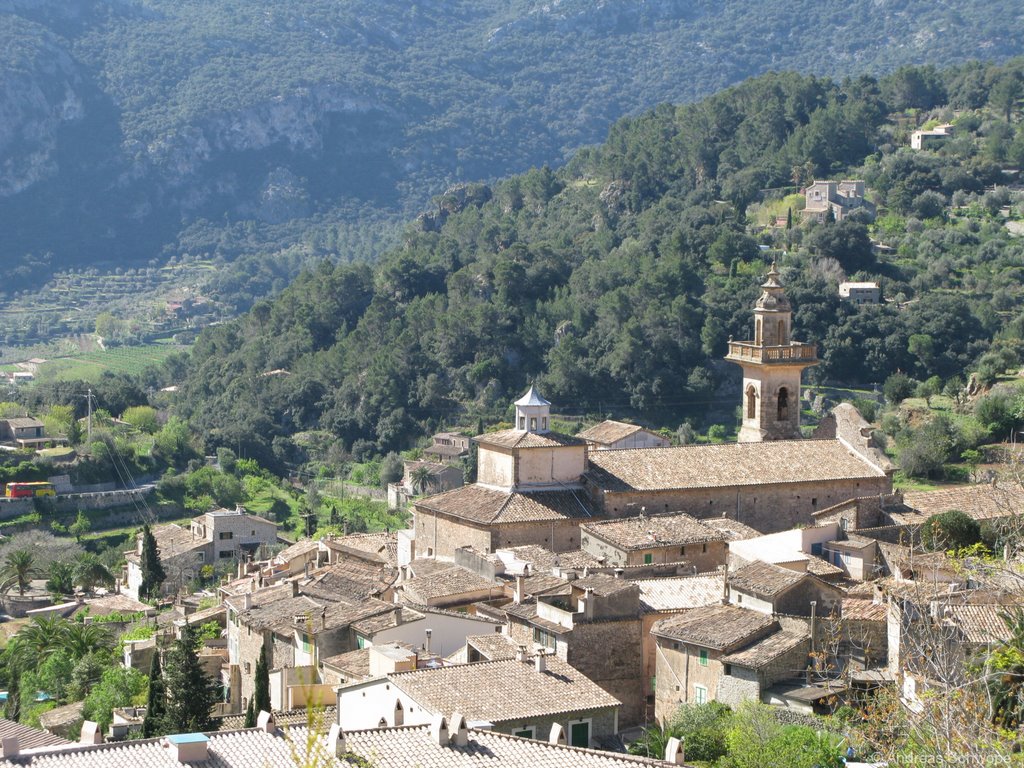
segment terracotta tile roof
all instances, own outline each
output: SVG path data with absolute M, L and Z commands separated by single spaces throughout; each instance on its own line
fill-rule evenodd
M 640 426 L 612 420 L 607 420 L 577 434 L 579 438 L 604 445 L 609 445 L 628 437 L 642 430 Z
M 451 598 L 491 590 L 498 594 L 503 591 L 503 586 L 462 567 L 453 566 L 443 570 L 404 582 L 401 586 L 402 593 L 410 602 L 427 605 L 432 600 Z
M 381 566 L 356 559 L 345 559 L 316 571 L 302 587 L 302 592 L 327 599 L 333 599 L 339 595 L 356 599 L 368 596 L 377 596 L 393 584 L 397 577 L 397 570 L 387 566 Z
M 152 532 L 158 548 L 161 561 L 165 562 L 169 559 L 193 550 L 201 549 L 210 543 L 202 538 L 195 537 L 189 529 L 173 523 L 152 528 Z M 133 562 L 139 562 L 139 556 L 135 551 L 125 555 L 126 559 Z
M 152 606 L 134 599 L 125 594 L 109 594 L 101 597 L 86 599 L 84 605 L 89 608 L 89 614 L 93 616 L 102 616 L 116 612 L 127 613 L 140 612 L 151 614 L 156 612 Z
M 763 534 L 749 526 L 738 521 L 725 518 L 719 518 L 708 518 L 700 520 L 703 524 L 721 532 L 727 541 L 731 541 L 744 540 L 759 537 Z
M 370 637 L 379 632 L 424 618 L 422 613 L 407 606 L 403 606 L 398 610 L 380 614 L 353 622 L 351 626 L 353 630 L 366 637 Z
M 455 445 L 448 445 L 435 443 L 423 449 L 423 454 L 434 455 L 444 457 L 456 457 L 468 453 L 468 449 Z
M 285 548 L 273 558 L 279 562 L 284 563 L 307 554 L 311 552 L 319 550 L 319 542 L 311 539 L 303 539 Z
M 759 597 L 770 598 L 778 595 L 794 586 L 807 577 L 807 573 L 794 571 L 769 563 L 761 561 L 755 561 L 728 575 L 730 587 Z
M 841 576 L 846 573 L 843 569 L 823 559 L 816 556 L 810 556 L 807 560 L 807 571 L 812 574 L 821 578 L 828 580 Z
M 588 533 L 623 550 L 635 550 L 663 546 L 677 546 L 698 543 L 726 541 L 723 533 L 684 513 L 676 513 L 667 515 L 643 516 L 589 522 L 581 526 L 581 533 Z
M 368 679 L 370 675 L 370 667 L 369 658 L 370 648 L 366 647 L 322 659 L 321 664 L 326 667 L 330 667 L 341 673 L 347 682 Z
M 774 633 L 738 651 L 729 654 L 721 659 L 725 663 L 732 664 L 746 668 L 757 669 L 765 666 L 784 654 L 803 644 L 810 650 L 810 636 L 808 632 L 788 630 Z M 794 675 L 801 673 L 803 669 L 802 665 L 801 668 L 792 670 Z
M 853 534 L 847 534 L 845 539 L 830 541 L 826 542 L 826 546 L 860 550 L 865 549 L 876 544 L 876 540 Z
M 838 440 L 787 440 L 756 443 L 704 445 L 594 452 L 590 454 L 589 476 L 601 490 L 620 492 L 723 487 L 825 481 L 829 480 L 884 477 L 883 471 L 849 449 Z
M 185 617 L 177 619 L 173 622 L 175 626 L 182 626 L 187 622 L 191 624 L 197 624 L 206 622 L 226 615 L 227 607 L 223 604 L 219 604 L 208 608 L 196 611 Z
M 0 718 L 0 740 L 15 737 L 19 740 L 19 749 L 33 749 L 37 747 L 49 746 L 70 745 L 71 741 L 52 735 L 46 731 L 34 728 L 9 720 Z
M 551 575 L 541 573 L 534 576 L 524 577 L 523 588 L 524 586 L 525 596 L 533 596 L 545 594 L 561 593 L 568 594 L 571 592 L 571 582 L 565 579 Z M 510 588 L 514 585 L 509 584 Z
M 466 641 L 468 646 L 476 649 L 486 659 L 491 661 L 514 658 L 519 645 L 506 634 L 493 632 L 494 633 L 467 636 Z
M 371 598 L 360 600 L 315 600 L 306 595 L 292 597 L 289 590 L 286 597 L 255 605 L 251 609 L 238 611 L 237 619 L 240 625 L 260 630 L 271 630 L 279 634 L 289 634 L 293 628 L 303 629 L 308 621 L 314 633 L 344 628 L 360 621 L 394 612 L 396 606 Z
M 480 444 L 509 448 L 528 448 L 574 446 L 583 446 L 587 443 L 581 438 L 562 434 L 555 432 L 537 433 L 509 429 L 478 435 L 472 439 Z
M 695 576 L 644 579 L 634 581 L 640 588 L 641 609 L 646 612 L 674 611 L 712 605 L 720 602 L 723 595 L 723 579 L 721 574 L 702 574 Z
M 1008 610 L 1002 605 L 969 605 L 953 605 L 944 609 L 945 620 L 959 628 L 963 634 L 965 642 L 975 644 L 985 644 L 996 643 L 1009 640 L 1012 635 L 1000 615 Z
M 655 635 L 721 651 L 729 652 L 757 639 L 779 624 L 771 617 L 760 612 L 731 605 L 716 605 L 696 608 L 655 622 L 650 632 Z
M 581 549 L 560 552 L 554 553 L 547 549 L 538 545 L 520 545 L 522 546 L 498 548 L 497 553 L 510 552 L 519 560 L 531 563 L 531 573 L 536 574 L 541 571 L 551 571 L 556 565 L 564 569 L 581 569 L 588 566 L 597 566 L 600 562 L 596 557 Z
M 397 532 L 374 532 L 372 533 L 361 533 L 323 539 L 323 544 L 330 549 L 349 552 L 358 555 L 366 555 L 377 561 L 393 566 L 397 566 Z
M 595 573 L 569 583 L 574 591 L 590 589 L 599 597 L 606 597 L 630 591 L 637 591 L 636 583 L 604 573 Z
M 292 726 L 300 726 L 304 728 L 309 721 L 309 712 L 304 706 L 303 708 L 279 711 L 274 712 L 275 722 L 278 727 L 288 726 L 289 730 Z M 226 715 L 220 719 L 218 731 L 225 732 L 244 729 L 245 714 Z M 336 721 L 337 713 L 336 706 L 326 706 L 316 711 L 322 722 L 331 723 Z M 262 762 L 259 768 L 263 768 Z
M 553 656 L 546 656 L 546 671 L 538 673 L 533 663 L 508 659 L 390 674 L 387 679 L 431 713 L 460 713 L 469 720 L 482 720 L 494 723 L 620 706 L 620 702 L 567 663 Z
M 852 598 L 848 597 L 841 600 L 841 615 L 842 619 L 866 621 L 885 621 L 887 617 L 887 606 L 883 603 L 877 603 L 870 599 Z
M 952 487 L 934 491 L 920 492 L 905 492 L 904 497 L 904 504 L 918 512 L 922 519 L 907 519 L 908 523 L 920 522 L 934 514 L 952 510 L 960 510 L 979 521 L 1024 513 L 1024 494 L 1020 494 L 1020 486 L 980 484 L 976 485 Z M 898 522 L 897 517 L 917 518 L 917 516 L 900 516 L 893 514 L 892 518 Z
M 592 517 L 594 513 L 586 496 L 582 491 L 563 490 L 526 493 L 497 491 L 472 484 L 414 502 L 415 508 L 436 512 L 480 524 L 496 524 L 526 522 L 553 521 L 568 519 L 586 519 Z

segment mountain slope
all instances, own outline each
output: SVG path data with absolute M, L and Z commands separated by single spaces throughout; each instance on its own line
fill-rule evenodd
M 59 0 L 1 0 L 0 49 L 5 51 L 0 92 L 0 215 L 6 227 L 0 257 L 25 267 L 7 286 L 38 280 L 49 266 L 135 264 L 195 250 L 179 233 L 188 222 L 250 220 L 274 226 L 316 215 L 329 223 L 379 218 L 378 211 L 412 211 L 454 180 L 493 178 L 547 162 L 559 163 L 575 148 L 601 139 L 614 119 L 663 101 L 688 101 L 766 69 L 786 67 L 821 74 L 885 71 L 906 63 L 957 62 L 980 54 L 995 60 L 1024 51 L 1024 10 L 1011 0 L 933 4 L 918 0 L 793 0 L 750 3 L 670 0 L 450 1 L 306 0 L 283 4 L 269 0 L 102 0 L 70 4 Z M 330 243 L 314 246 L 314 253 L 332 254 Z

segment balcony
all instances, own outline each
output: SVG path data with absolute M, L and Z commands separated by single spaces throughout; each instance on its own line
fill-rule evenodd
M 726 359 L 738 362 L 776 363 L 776 362 L 817 363 L 816 344 L 808 344 L 796 342 L 787 345 L 777 346 L 767 346 L 757 345 L 752 342 L 745 342 L 729 341 L 729 349 Z

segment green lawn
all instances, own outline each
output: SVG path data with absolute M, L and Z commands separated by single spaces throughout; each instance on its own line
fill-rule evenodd
M 37 379 L 47 381 L 81 379 L 89 381 L 98 380 L 104 372 L 138 374 L 148 366 L 160 363 L 172 354 L 188 348 L 179 345 L 164 343 L 157 343 L 142 346 L 120 347 L 83 353 L 77 355 L 48 360 L 39 367 Z

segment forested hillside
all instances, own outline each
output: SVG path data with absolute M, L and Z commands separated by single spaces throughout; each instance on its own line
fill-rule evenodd
M 922 0 L 770 0 L 759 4 L 681 0 L 449 1 L 204 0 L 98 0 L 84 4 L 53 0 L 1 0 L 0 13 L 0 215 L 6 292 L 36 285 L 54 270 L 87 267 L 101 270 L 159 265 L 168 259 L 217 259 L 221 275 L 210 291 L 230 305 L 245 306 L 279 279 L 272 260 L 288 271 L 311 258 L 366 258 L 392 243 L 393 224 L 454 182 L 492 179 L 546 163 L 559 166 L 576 147 L 603 139 L 612 121 L 664 101 L 686 102 L 773 67 L 826 75 L 891 71 L 903 63 L 954 63 L 980 54 L 995 61 L 1024 51 L 1024 20 L 1018 1 L 926 3 Z
M 1018 105 L 1024 79 L 1020 60 L 1004 68 L 971 65 L 943 72 L 904 70 L 879 82 L 865 76 L 837 82 L 792 74 L 764 75 L 693 105 L 665 106 L 615 124 L 605 145 L 578 153 L 563 170 L 537 169 L 491 186 L 471 185 L 434 200 L 434 214 L 419 219 L 378 266 L 321 264 L 272 301 L 261 302 L 245 317 L 201 335 L 177 406 L 211 445 L 230 445 L 269 462 L 292 460 L 295 432 L 325 429 L 358 455 L 403 447 L 439 425 L 502 415 L 509 401 L 533 378 L 561 409 L 635 415 L 673 426 L 683 417 L 706 414 L 728 366 L 720 363 L 728 336 L 746 338 L 768 247 L 779 257 L 800 338 L 820 342 L 823 362 L 812 374 L 819 380 L 852 384 L 880 383 L 895 371 L 946 382 L 976 370 L 990 378 L 1019 360 L 1024 241 L 1013 237 L 1003 222 L 1023 213 L 1005 185 L 1017 177 L 1003 169 L 1024 165 L 1024 133 Z M 881 215 L 871 226 L 856 218 L 801 227 L 794 183 L 829 177 L 864 177 Z M 927 119 L 956 120 L 956 138 L 937 151 L 911 151 L 906 145 L 911 127 Z M 844 278 L 879 279 L 890 302 L 862 308 L 838 300 L 837 283 Z M 764 227 L 788 216 L 795 225 Z

